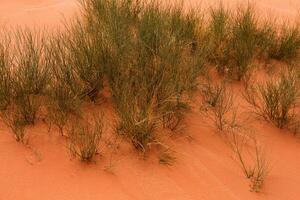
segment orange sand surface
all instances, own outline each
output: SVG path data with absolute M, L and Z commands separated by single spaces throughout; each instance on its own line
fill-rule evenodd
M 261 193 L 250 192 L 248 186 L 249 182 L 244 176 L 229 147 L 219 135 L 215 133 L 214 128 L 208 125 L 207 119 L 200 114 L 199 107 L 194 106 L 186 117 L 186 126 L 183 132 L 166 141 L 176 152 L 177 161 L 171 166 L 160 165 L 156 156 L 151 155 L 145 161 L 129 146 L 125 144 L 114 154 L 104 153 L 96 158 L 96 163 L 85 164 L 71 158 L 66 147 L 66 139 L 58 134 L 56 130 L 48 132 L 48 128 L 42 121 L 29 130 L 29 145 L 23 145 L 16 142 L 10 130 L 2 122 L 0 126 L 0 200 L 95 200 L 99 199 L 110 200 L 251 200 L 255 199 L 272 200 L 300 200 L 300 139 L 287 132 L 278 129 L 267 123 L 260 121 L 254 121 L 252 125 L 259 140 L 266 151 L 266 156 L 270 164 L 270 173 L 267 178 Z M 26 25 L 53 26 L 59 23 L 63 15 L 70 16 L 76 11 L 77 5 L 76 0 L 0 0 L 0 20 L 9 25 Z M 257 1 L 258 8 L 276 11 L 277 15 L 296 16 L 299 1 L 267 0 Z M 107 102 L 100 106 L 111 110 L 110 100 L 107 96 Z M 239 100 L 239 107 L 245 107 L 245 103 Z

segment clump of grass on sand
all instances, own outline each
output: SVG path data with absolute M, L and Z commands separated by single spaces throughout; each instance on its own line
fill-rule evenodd
M 70 151 L 71 154 L 75 157 L 77 157 L 82 161 L 88 162 L 92 160 L 97 153 L 99 153 L 99 146 L 102 134 L 103 134 L 104 123 L 102 114 L 101 116 L 94 116 L 93 120 L 89 120 L 85 119 L 75 120 L 71 122 L 71 125 L 68 131 L 68 147 Z
M 10 33 L 8 33 L 1 31 L 0 36 L 1 37 L 0 42 L 0 111 L 6 110 L 9 104 L 10 104 L 12 92 L 11 89 L 11 68 L 12 62 L 11 49 L 11 38 Z
M 289 61 L 293 60 L 297 58 L 299 54 L 300 44 L 300 33 L 299 24 L 284 23 L 277 33 L 278 36 L 274 41 L 269 51 L 269 55 L 270 57 L 275 59 Z
M 235 119 L 235 112 L 233 100 L 234 100 L 233 95 L 233 93 L 227 88 L 225 87 L 227 86 L 226 82 L 216 83 L 212 83 L 212 81 L 208 79 L 207 83 L 203 84 L 201 89 L 204 106 L 202 110 L 204 109 L 208 115 L 208 116 L 214 123 L 218 129 L 218 130 L 223 131 L 229 126 L 230 126 L 234 123 Z
M 102 31 L 104 42 L 103 46 L 105 54 L 103 62 L 114 103 L 119 119 L 118 132 L 127 137 L 134 145 L 138 149 L 145 151 L 148 145 L 155 138 L 154 133 L 157 126 L 162 122 L 164 127 L 175 130 L 182 118 L 183 111 L 186 106 L 188 95 L 195 87 L 197 82 L 196 80 L 199 72 L 202 68 L 204 60 L 205 49 L 199 41 L 200 19 L 195 12 L 191 11 L 185 13 L 180 5 L 175 5 L 163 4 L 159 1 L 153 1 L 145 3 L 138 1 L 131 1 L 127 0 L 117 1 L 111 0 L 107 1 L 95 0 L 91 0 L 84 3 L 86 15 L 95 28 Z
M 246 101 L 252 106 L 254 113 L 273 123 L 279 128 L 288 128 L 291 123 L 293 123 L 296 118 L 296 110 L 295 110 L 298 106 L 299 91 L 299 87 L 297 77 L 294 72 L 289 72 L 287 73 L 282 73 L 278 79 L 272 79 L 268 81 L 264 84 L 258 84 L 257 87 L 252 87 L 247 90 L 244 95 Z
M 71 66 L 70 61 L 69 52 L 64 44 L 63 35 L 59 34 L 54 36 L 48 43 L 47 48 L 45 52 L 46 56 L 47 66 L 51 69 L 51 73 L 48 75 L 51 77 L 48 86 L 47 91 L 47 118 L 49 119 L 50 125 L 53 124 L 57 126 L 61 134 L 64 135 L 64 129 L 71 117 L 76 117 L 80 116 L 82 100 L 80 97 L 81 92 L 83 87 L 82 84 L 78 83 L 76 76 Z
M 49 70 L 46 66 L 44 62 L 43 53 L 45 42 L 44 37 L 42 32 L 38 31 L 32 31 L 28 29 L 22 30 L 20 29 L 15 32 L 15 56 L 13 62 L 11 77 L 12 77 L 11 83 L 12 95 L 11 108 L 11 112 L 17 112 L 21 119 L 26 124 L 34 124 L 36 117 L 41 105 L 41 98 L 45 93 L 45 89 L 48 83 L 49 79 Z
M 242 170 L 246 178 L 249 179 L 250 183 L 249 187 L 252 192 L 260 192 L 267 177 L 270 171 L 269 164 L 265 156 L 264 152 L 262 148 L 254 137 L 248 134 L 244 131 L 240 129 L 233 129 L 227 133 L 229 142 L 234 152 Z

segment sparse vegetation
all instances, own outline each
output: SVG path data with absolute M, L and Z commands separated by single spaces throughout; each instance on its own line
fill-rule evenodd
M 259 28 L 256 15 L 254 8 L 250 5 L 246 7 L 240 7 L 237 12 L 232 14 L 221 5 L 221 6 L 212 9 L 211 14 L 211 19 L 210 30 L 212 33 L 212 40 L 213 46 L 211 56 L 210 56 L 217 67 L 218 72 L 222 73 L 226 73 L 229 77 L 233 79 L 242 80 L 248 73 L 250 71 L 252 62 L 256 55 L 255 51 L 257 50 L 258 46 L 258 42 L 257 35 L 258 37 Z
M 165 165 L 171 165 L 175 163 L 176 162 L 176 158 L 173 151 L 169 148 L 165 149 L 160 153 L 159 158 L 159 163 Z
M 201 91 L 202 91 L 202 96 L 204 103 L 204 108 L 207 112 L 208 116 L 214 123 L 219 130 L 222 131 L 228 126 L 231 126 L 235 121 L 235 112 L 233 102 L 233 93 L 229 90 L 226 88 L 226 84 L 225 82 L 213 84 L 209 79 L 206 84 L 204 84 Z
M 292 25 L 289 23 L 285 23 L 279 30 L 278 34 L 277 32 L 278 38 L 274 39 L 270 49 L 269 54 L 270 57 L 275 59 L 289 61 L 294 59 L 298 57 L 300 46 L 300 33 L 299 24 L 296 24 Z
M 80 113 L 80 106 L 82 102 L 80 97 L 82 85 L 77 82 L 73 71 L 69 62 L 68 52 L 65 46 L 62 41 L 62 35 L 58 34 L 59 35 L 50 40 L 47 46 L 46 53 L 46 57 L 47 65 L 51 70 L 50 74 L 51 78 L 48 84 L 47 93 L 48 100 L 46 105 L 47 105 L 48 116 L 50 123 L 50 128 L 52 123 L 58 127 L 61 134 L 64 135 L 64 131 L 63 130 L 67 123 L 70 117 L 74 116 L 78 116 Z
M 3 121 L 13 132 L 17 141 L 25 143 L 28 125 L 34 125 L 42 113 L 49 122 L 50 128 L 53 123 L 68 142 L 68 149 L 73 156 L 85 162 L 91 161 L 99 153 L 105 122 L 102 115 L 91 118 L 91 113 L 82 105 L 94 106 L 100 96 L 112 101 L 113 109 L 117 122 L 113 130 L 115 136 L 126 140 L 137 150 L 143 153 L 149 151 L 152 144 L 157 144 L 162 131 L 175 133 L 181 125 L 188 109 L 193 109 L 193 94 L 200 89 L 206 114 L 223 136 L 228 136 L 230 144 L 245 176 L 250 180 L 251 191 L 260 191 L 269 171 L 268 162 L 261 147 L 255 138 L 243 133 L 239 125 L 234 91 L 242 89 L 229 87 L 228 80 L 248 81 L 255 62 L 265 62 L 275 59 L 288 62 L 295 61 L 299 57 L 300 39 L 299 24 L 285 24 L 278 29 L 276 20 L 261 20 L 252 6 L 239 7 L 235 10 L 228 9 L 221 4 L 217 7 L 211 8 L 208 24 L 198 9 L 186 9 L 183 3 L 167 3 L 160 0 L 143 1 L 139 0 L 81 0 L 81 15 L 66 23 L 64 28 L 50 35 L 43 31 L 19 28 L 9 33 L 0 33 L 0 112 Z M 243 96 L 255 114 L 274 124 L 281 129 L 286 128 L 294 131 L 299 130 L 299 76 L 292 69 L 263 83 L 252 85 L 248 82 Z M 158 156 L 159 164 L 172 165 L 176 160 L 173 149 L 163 147 Z M 216 80 L 203 80 L 200 73 L 207 68 L 209 72 L 215 73 L 209 66 L 215 68 L 219 75 L 225 75 L 224 81 Z M 112 167 L 111 159 L 107 171 Z
M 11 100 L 11 69 L 10 69 L 12 62 L 12 56 L 10 51 L 11 45 L 11 38 L 10 33 L 1 32 L 0 49 L 0 111 L 2 111 L 6 110 Z
M 259 84 L 255 87 L 251 87 L 245 92 L 244 96 L 247 102 L 252 106 L 254 113 L 273 123 L 279 128 L 288 128 L 290 123 L 293 122 L 296 116 L 296 107 L 298 106 L 299 90 L 298 82 L 297 78 L 293 72 L 286 73 L 282 73 L 278 79 L 269 80 L 264 84 Z
M 230 35 L 231 14 L 229 10 L 226 9 L 223 5 L 224 4 L 220 4 L 218 7 L 214 7 L 210 9 L 210 16 L 209 33 L 211 36 L 211 41 L 212 45 L 210 54 L 209 55 L 209 59 L 212 63 L 216 65 L 217 71 L 220 73 L 225 73 L 226 71 L 226 66 L 228 63 L 227 51 L 228 51 L 227 45 Z
M 68 64 L 71 65 L 71 70 L 73 70 L 76 77 L 82 84 L 82 90 L 80 96 L 80 98 L 87 96 L 95 103 L 99 93 L 103 88 L 104 75 L 103 60 L 103 44 L 101 36 L 93 26 L 89 27 L 89 24 L 82 23 L 79 18 L 70 23 L 67 27 L 67 32 L 65 33 L 64 42 L 65 47 L 67 50 L 68 60 Z
M 157 126 L 162 122 L 164 127 L 174 130 L 178 125 L 183 117 L 183 111 L 187 103 L 188 96 L 197 84 L 196 79 L 204 63 L 205 49 L 200 42 L 198 33 L 201 27 L 200 19 L 193 10 L 185 13 L 180 5 L 166 5 L 162 6 L 160 1 L 155 1 L 147 3 L 143 3 L 136 1 L 123 0 L 121 1 L 110 0 L 108 1 L 85 1 L 86 15 L 89 19 L 94 20 L 92 25 L 99 29 L 103 29 L 104 46 L 104 50 L 107 54 L 104 59 L 104 65 L 116 110 L 119 116 L 118 132 L 130 139 L 136 148 L 145 151 L 148 145 L 154 138 L 154 133 Z
M 17 112 L 23 120 L 25 124 L 34 124 L 38 112 L 41 105 L 41 98 L 45 93 L 45 89 L 49 80 L 49 70 L 46 66 L 44 62 L 43 53 L 45 42 L 44 38 L 42 33 L 38 31 L 34 32 L 30 30 L 17 30 L 15 34 L 15 38 L 16 42 L 14 50 L 16 54 L 11 66 L 12 70 L 11 80 L 12 82 L 11 86 L 12 94 L 11 101 L 12 112 Z
M 104 122 L 103 121 L 103 116 L 94 116 L 94 120 L 81 119 L 73 121 L 72 120 L 71 126 L 68 131 L 68 143 L 69 143 L 68 147 L 72 155 L 79 158 L 82 161 L 88 162 L 91 161 L 96 154 L 99 153 L 99 145 L 100 141 L 103 131 Z
M 4 122 L 11 130 L 15 136 L 17 142 L 19 142 L 24 143 L 25 141 L 26 129 L 26 125 L 27 125 L 24 121 L 21 115 L 17 112 L 13 112 L 6 110 L 4 111 L 2 111 L 1 116 Z
M 268 161 L 267 161 L 261 146 L 258 143 L 254 136 L 248 134 L 240 129 L 232 129 L 227 132 L 229 138 L 229 142 L 234 152 L 242 170 L 245 176 L 250 182 L 250 190 L 254 192 L 260 192 L 267 176 L 269 172 L 270 168 Z

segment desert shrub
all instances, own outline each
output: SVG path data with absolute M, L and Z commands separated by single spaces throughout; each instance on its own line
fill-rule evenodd
M 208 112 L 209 116 L 209 117 L 220 131 L 224 131 L 228 126 L 232 126 L 235 122 L 235 111 L 233 103 L 233 93 L 229 90 L 226 88 L 226 84 L 225 82 L 217 83 L 215 84 L 210 81 L 207 81 L 207 83 L 203 85 L 201 89 L 204 106 L 204 109 Z
M 136 77 L 132 75 L 131 79 L 124 79 L 127 81 L 125 82 L 121 79 L 114 83 L 115 88 L 111 90 L 114 97 L 114 101 L 116 110 L 119 117 L 118 122 L 117 132 L 129 139 L 135 148 L 144 152 L 148 149 L 148 145 L 154 140 L 154 134 L 158 121 L 157 117 L 155 115 L 153 101 L 148 101 L 141 90 L 146 89 L 141 87 L 135 88 L 132 84 L 138 84 L 134 81 Z M 133 90 L 134 87 L 136 90 Z
M 247 78 L 252 68 L 252 63 L 255 58 L 259 56 L 267 57 L 265 52 L 270 49 L 275 39 L 275 34 L 274 23 L 271 21 L 265 20 L 259 23 L 254 7 L 251 4 L 244 7 L 238 7 L 237 11 L 235 12 L 228 10 L 221 4 L 219 6 L 211 9 L 210 14 L 209 30 L 210 42 L 211 47 L 209 57 L 210 62 L 216 65 L 217 71 L 222 74 L 226 74 L 230 78 L 240 80 Z
M 224 73 L 225 71 L 226 66 L 228 63 L 228 58 L 226 55 L 228 54 L 228 50 L 227 46 L 230 35 L 230 29 L 231 15 L 230 11 L 226 9 L 223 5 L 224 4 L 221 4 L 217 7 L 212 7 L 210 10 L 209 34 L 210 36 L 212 45 L 209 56 L 209 60 L 214 64 L 215 64 L 219 73 Z
M 54 83 L 52 83 L 49 89 L 48 96 L 47 111 L 48 111 L 47 115 L 50 121 L 50 123 L 56 125 L 59 129 L 61 135 L 64 135 L 64 128 L 67 124 L 70 119 L 74 117 L 76 117 L 80 115 L 80 108 L 81 102 L 79 98 L 73 94 L 71 90 L 69 89 L 67 85 L 58 82 Z
M 251 67 L 252 62 L 254 58 L 257 45 L 256 35 L 257 33 L 257 20 L 254 9 L 250 6 L 239 9 L 236 14 L 233 20 L 232 35 L 229 41 L 230 49 L 229 55 L 232 59 L 232 63 L 229 64 L 229 74 L 231 74 L 240 80 L 248 73 Z
M 97 29 L 93 29 L 93 27 L 80 21 L 80 19 L 76 19 L 65 26 L 67 31 L 66 31 L 63 43 L 66 47 L 68 54 L 68 60 L 72 70 L 83 86 L 81 93 L 81 97 L 88 96 L 91 100 L 95 102 L 99 92 L 102 90 L 103 86 L 104 73 L 104 69 L 102 63 L 103 60 L 101 36 L 101 34 L 98 34 Z
M 64 43 L 64 35 L 59 33 L 53 37 L 47 44 L 46 48 L 45 53 L 46 66 L 51 69 L 51 73 L 49 75 L 51 78 L 47 90 L 47 116 L 50 122 L 50 125 L 53 124 L 57 126 L 61 134 L 64 135 L 63 130 L 70 118 L 80 115 L 80 106 L 82 102 L 82 92 L 84 87 L 82 83 L 78 79 L 70 63 L 71 58 L 68 49 Z
M 262 22 L 259 22 L 258 27 L 258 29 L 256 35 L 256 42 L 258 46 L 256 56 L 261 60 L 259 61 L 268 62 L 270 57 L 269 54 L 269 53 L 273 47 L 275 42 L 277 38 L 276 27 L 276 22 L 275 20 L 265 19 L 266 20 L 262 20 Z
M 11 109 L 9 110 L 2 110 L 1 113 L 1 117 L 6 125 L 11 129 L 15 136 L 17 142 L 25 143 L 23 142 L 25 142 L 24 138 L 25 138 L 26 133 L 25 129 L 27 124 L 26 123 L 23 118 L 22 114 L 19 113 L 17 109 L 17 111 L 12 111 Z
M 252 87 L 245 91 L 244 96 L 247 102 L 252 106 L 255 113 L 259 116 L 263 117 L 264 119 L 273 123 L 280 128 L 288 127 L 290 122 L 294 121 L 296 115 L 295 110 L 297 106 L 299 94 L 299 90 L 298 85 L 297 78 L 293 72 L 286 73 L 288 74 L 282 73 L 278 79 L 270 80 L 264 84 L 260 84 L 256 87 Z
M 36 118 L 37 113 L 41 105 L 41 96 L 45 94 L 45 89 L 48 83 L 48 79 L 49 69 L 45 67 L 44 62 L 43 56 L 44 42 L 44 38 L 42 33 L 38 31 L 32 31 L 28 29 L 18 29 L 15 33 L 15 49 L 14 47 L 15 56 L 13 62 L 11 79 L 12 99 L 12 106 L 16 112 L 17 112 L 22 116 L 23 120 L 26 124 L 33 124 Z
M 216 107 L 219 103 L 226 90 L 225 83 L 220 83 L 214 84 L 210 79 L 206 81 L 208 82 L 207 83 L 203 83 L 201 89 L 201 91 L 204 103 L 209 105 L 211 107 Z
M 86 15 L 93 25 L 102 30 L 105 56 L 103 56 L 104 67 L 115 105 L 119 118 L 118 130 L 124 135 L 129 136 L 135 147 L 143 151 L 147 149 L 147 145 L 153 138 L 155 128 L 161 120 L 165 127 L 172 129 L 178 126 L 179 122 L 182 118 L 182 114 L 187 102 L 189 92 L 196 88 L 197 83 L 196 79 L 203 65 L 203 59 L 205 50 L 200 43 L 198 36 L 199 28 L 199 17 L 193 12 L 187 12 L 186 14 L 180 6 L 162 5 L 160 1 L 145 2 L 124 0 L 120 1 L 110 0 L 111 1 L 91 0 L 84 3 Z
M 249 186 L 251 191 L 256 192 L 261 192 L 264 182 L 270 171 L 269 164 L 266 158 L 262 147 L 258 143 L 253 135 L 249 135 L 245 129 L 238 128 L 240 129 L 231 129 L 228 133 L 229 143 L 236 156 L 236 158 L 240 165 L 241 169 L 246 177 L 250 182 Z
M 292 25 L 290 24 L 283 24 L 278 34 L 279 35 L 273 43 L 269 51 L 269 56 L 272 58 L 280 60 L 290 60 L 295 58 L 298 56 L 300 45 L 300 33 L 299 24 Z
M 79 158 L 81 161 L 85 161 L 86 162 L 91 161 L 96 154 L 99 153 L 99 145 L 103 131 L 103 116 L 101 115 L 99 116 L 94 116 L 93 120 L 80 119 L 73 121 L 72 120 L 71 126 L 68 131 L 68 147 L 72 155 Z
M 11 93 L 12 95 L 11 86 L 11 71 L 12 59 L 10 50 L 11 44 L 11 36 L 7 33 L 1 32 L 0 47 L 0 111 L 6 110 L 11 100 Z

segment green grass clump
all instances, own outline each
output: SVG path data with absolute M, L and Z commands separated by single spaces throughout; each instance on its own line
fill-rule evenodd
M 71 123 L 71 126 L 68 131 L 68 143 L 69 143 L 68 147 L 71 153 L 74 157 L 77 157 L 82 161 L 88 162 L 92 160 L 97 153 L 99 153 L 99 145 L 103 131 L 103 117 L 101 116 L 95 116 L 93 120 L 76 120 Z
M 4 110 L 1 112 L 1 116 L 4 122 L 12 131 L 15 136 L 16 141 L 19 142 L 24 143 L 25 141 L 25 139 L 26 131 L 25 131 L 27 123 L 23 120 L 22 115 L 21 113 L 18 113 L 18 110 L 14 111 L 10 110 Z
M 239 9 L 236 14 L 235 18 L 233 20 L 232 35 L 229 41 L 229 45 L 231 50 L 229 53 L 229 57 L 233 60 L 229 63 L 228 67 L 228 71 L 231 75 L 236 77 L 237 80 L 240 80 L 245 77 L 251 68 L 251 65 L 254 58 L 257 45 L 256 37 L 258 26 L 257 22 L 257 18 L 254 11 L 252 7 L 248 6 L 249 7 Z
M 229 127 L 234 124 L 235 124 L 235 118 L 234 101 L 233 94 L 227 87 L 226 89 L 226 84 L 225 82 L 219 83 L 212 83 L 209 79 L 205 85 L 204 83 L 201 89 L 204 106 L 201 109 L 212 114 L 207 117 L 211 118 L 218 130 L 223 131 L 228 127 Z
M 274 20 L 266 19 L 261 22 L 260 22 L 258 27 L 258 31 L 256 35 L 257 44 L 258 48 L 257 50 L 256 57 L 261 61 L 266 63 L 268 62 L 270 58 L 269 53 L 274 46 L 274 44 L 277 39 L 276 34 L 277 36 L 276 29 L 276 21 Z
M 81 95 L 83 86 L 78 80 L 70 62 L 69 52 L 64 42 L 64 37 L 59 33 L 52 38 L 48 43 L 45 53 L 47 67 L 51 69 L 49 76 L 51 77 L 48 86 L 47 91 L 47 116 L 50 122 L 50 125 L 53 124 L 57 126 L 61 134 L 64 135 L 63 129 L 67 124 L 70 118 L 74 117 L 79 116 L 80 112 L 80 106 L 82 103 Z
M 270 57 L 275 59 L 289 61 L 287 60 L 292 60 L 298 57 L 300 46 L 300 31 L 299 26 L 298 24 L 292 25 L 288 24 L 288 25 L 284 24 L 281 28 L 278 34 L 279 35 L 274 41 L 270 49 L 269 54 Z
M 43 36 L 41 32 L 34 32 L 26 29 L 24 30 L 17 30 L 15 37 L 16 41 L 15 48 L 15 57 L 13 61 L 12 70 L 12 81 L 11 85 L 12 93 L 12 100 L 11 104 L 12 108 L 12 112 L 17 112 L 24 122 L 26 124 L 34 124 L 38 112 L 41 105 L 41 96 L 45 94 L 45 89 L 49 80 L 49 70 L 46 66 L 44 62 L 43 53 L 45 41 Z
M 279 128 L 289 128 L 289 125 L 295 121 L 296 115 L 295 109 L 297 108 L 298 104 L 299 92 L 299 88 L 297 78 L 293 72 L 289 72 L 288 74 L 283 74 L 276 80 L 271 80 L 266 82 L 266 84 L 261 84 L 256 88 L 251 88 L 246 92 L 244 96 L 246 100 L 253 108 L 256 114 L 273 123 Z
M 69 59 L 68 57 L 69 64 L 74 72 L 75 75 L 82 84 L 83 86 L 80 96 L 83 97 L 87 96 L 94 102 L 95 102 L 99 93 L 103 89 L 104 71 L 102 61 L 103 59 L 101 35 L 98 34 L 97 30 L 93 30 L 93 27 L 89 27 L 89 24 L 83 23 L 78 18 L 70 23 L 67 27 L 67 32 L 64 38 L 64 44 L 67 48 Z
M 258 21 L 258 16 L 253 6 L 249 5 L 243 7 L 239 7 L 236 12 L 226 9 L 222 4 L 217 7 L 211 8 L 210 15 L 210 19 L 208 27 L 208 33 L 210 40 L 210 48 L 209 61 L 216 66 L 217 71 L 221 74 L 226 74 L 230 79 L 240 80 L 247 78 L 253 66 L 253 62 L 256 58 L 269 59 L 269 52 L 274 48 L 274 44 L 276 40 L 276 34 L 275 21 L 267 20 Z
M 12 58 L 10 50 L 11 46 L 11 37 L 9 33 L 7 33 L 1 32 L 0 49 L 0 111 L 6 110 L 11 100 L 11 72 Z
M 228 58 L 226 55 L 228 50 L 227 46 L 230 35 L 231 13 L 230 11 L 225 8 L 221 3 L 218 7 L 212 7 L 210 10 L 210 20 L 208 29 L 211 40 L 212 45 L 211 50 L 209 55 L 209 59 L 212 63 L 216 65 L 217 71 L 220 73 L 225 73 L 226 69 L 226 65 L 228 64 Z
M 101 30 L 103 41 L 103 62 L 116 109 L 119 116 L 119 130 L 130 139 L 136 148 L 145 151 L 149 143 L 154 140 L 155 127 L 162 122 L 164 126 L 173 129 L 177 126 L 182 117 L 182 112 L 189 92 L 195 88 L 197 76 L 203 65 L 203 57 L 205 50 L 199 40 L 200 18 L 193 12 L 184 12 L 182 7 L 178 6 L 164 5 L 159 1 L 154 1 L 147 3 L 125 0 L 120 1 L 110 0 L 108 1 L 96 0 L 85 1 L 85 16 L 89 16 L 87 21 L 92 22 L 95 30 Z

